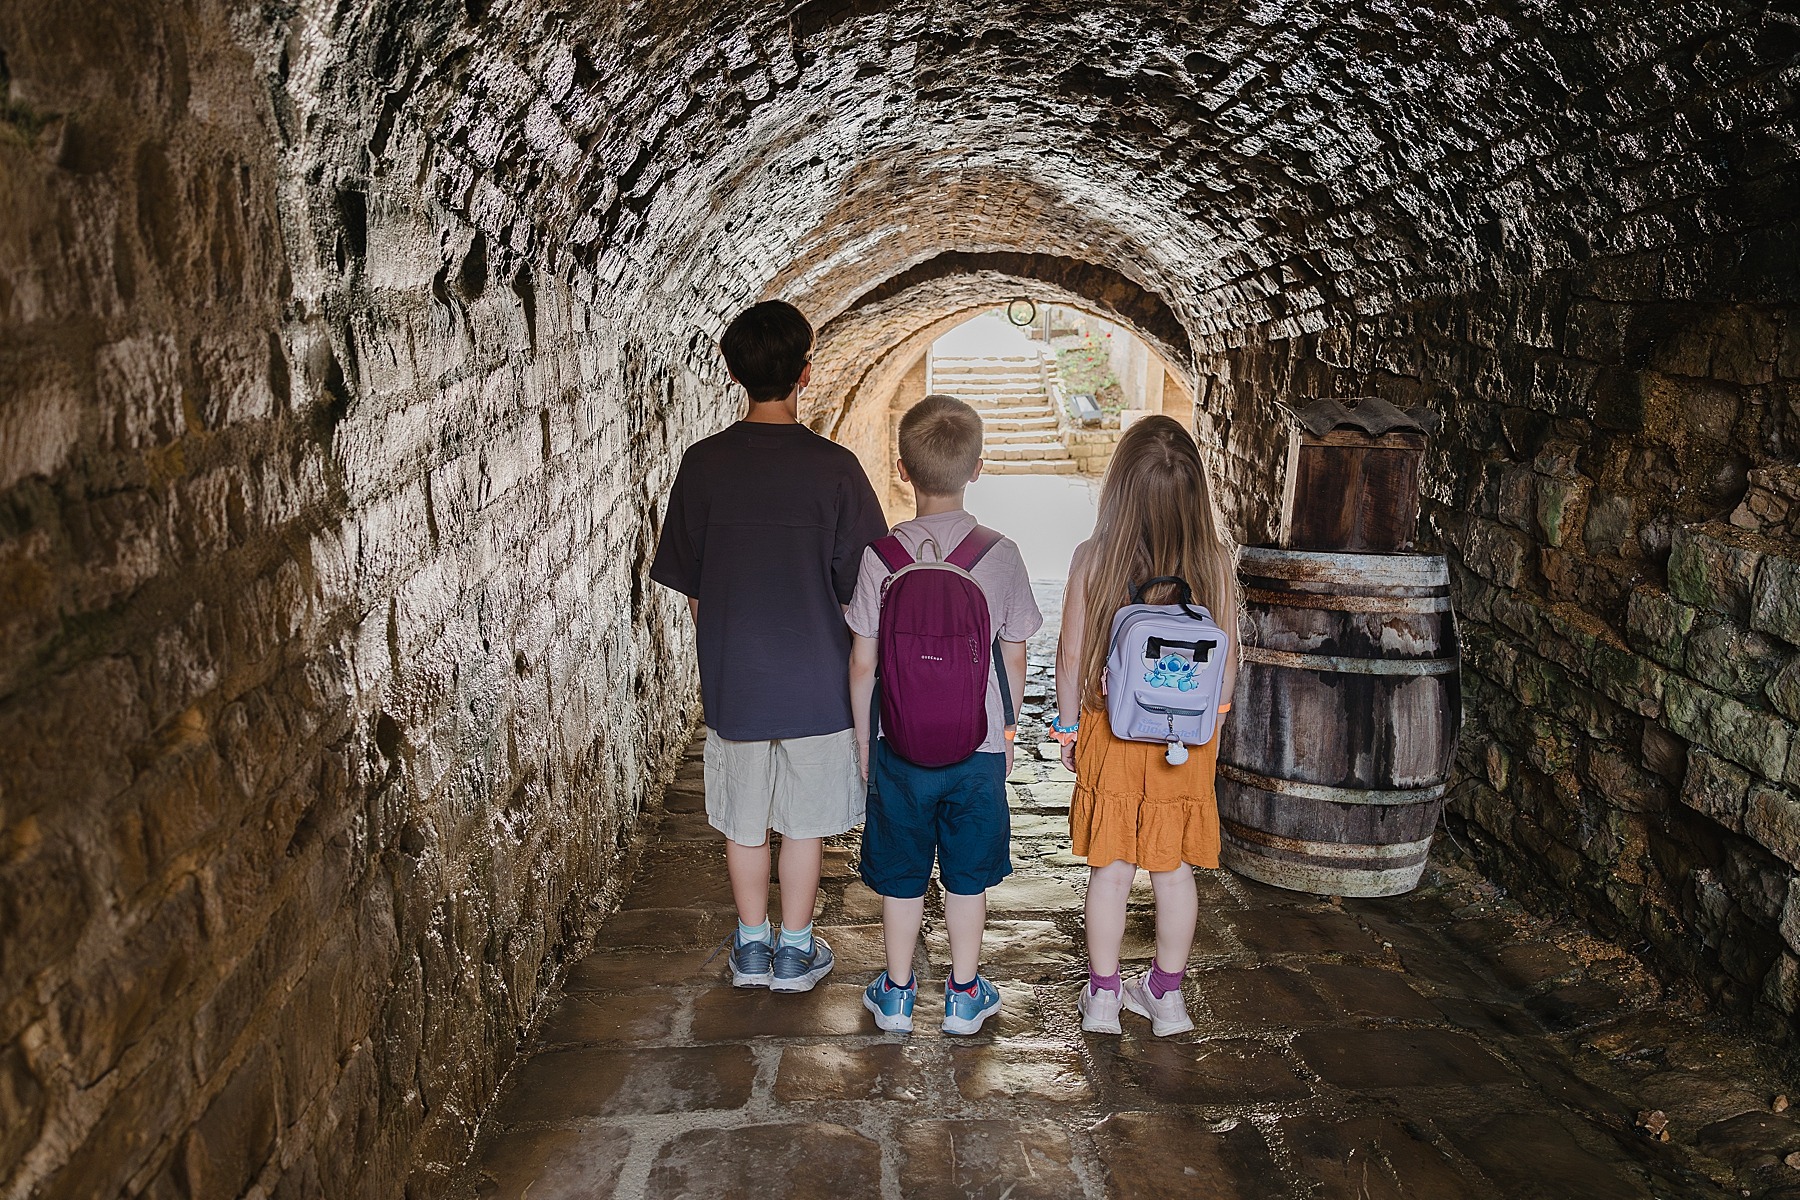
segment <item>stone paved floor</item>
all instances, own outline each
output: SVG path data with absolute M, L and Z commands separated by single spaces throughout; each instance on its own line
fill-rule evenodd
M 1489 1197 L 1800 1197 L 1800 1125 L 1775 1097 L 1786 1088 L 1756 1046 L 1675 1011 L 1636 962 L 1569 929 L 1532 922 L 1481 880 L 1447 863 L 1435 863 L 1420 891 L 1397 900 L 1341 902 L 1280 892 L 1223 872 L 1200 872 L 1202 914 L 1188 998 L 1199 1028 L 1177 1039 L 1158 1039 L 1128 1014 L 1123 1038 L 1081 1034 L 1075 1015 L 1084 870 L 1067 852 L 1065 814 L 1072 783 L 1058 764 L 1022 761 L 1011 785 L 1016 873 L 993 892 L 985 971 L 1001 985 L 1005 1008 L 979 1037 L 953 1040 L 936 1030 L 947 951 L 936 912 L 929 913 L 916 1034 L 879 1035 L 860 1005 L 860 989 L 882 966 L 878 899 L 855 878 L 855 838 L 830 846 L 817 924 L 838 953 L 838 970 L 805 997 L 730 989 L 712 949 L 734 926 L 718 840 L 703 818 L 700 764 L 692 755 L 667 795 L 660 829 L 622 906 L 587 957 L 575 964 L 487 1125 L 459 1195 L 544 1200 L 568 1197 L 1310 1197 L 1316 1200 Z M 1133 899 L 1127 958 L 1140 964 L 1151 954 L 1151 898 L 1143 878 Z M 1044 700 L 1049 635 L 1035 643 L 1031 700 Z M 1667 1143 L 1642 1128 L 1649 1113 L 1667 1117 Z

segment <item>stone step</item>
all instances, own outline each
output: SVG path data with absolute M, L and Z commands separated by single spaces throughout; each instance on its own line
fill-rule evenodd
M 966 400 L 975 410 L 985 418 L 990 415 L 997 418 L 1014 417 L 1054 417 L 1054 410 L 1046 403 L 1040 399 L 1007 403 L 990 403 L 971 400 Z
M 996 378 L 987 380 L 959 377 L 947 379 L 941 376 L 933 376 L 932 383 L 934 390 L 954 394 L 984 394 L 1026 393 L 1041 395 L 1048 393 L 1036 377 L 1013 380 Z
M 1001 430 L 990 429 L 986 431 L 985 444 L 991 445 L 1042 444 L 1046 439 L 1046 434 L 1053 432 L 1053 425 L 1040 428 Z
M 1005 417 L 992 417 L 984 418 L 984 428 L 988 433 L 1007 432 L 1047 432 L 1056 429 L 1055 418 L 1047 414 L 1040 416 Z
M 1036 385 L 1043 379 L 1042 373 L 1036 369 L 974 371 L 934 368 L 931 374 L 934 381 L 953 381 L 976 385 L 1014 381 Z
M 934 370 L 940 367 L 961 368 L 978 368 L 994 366 L 1015 368 L 1022 364 L 1029 364 L 1035 367 L 1041 360 L 1036 354 L 1023 354 L 1025 355 L 933 356 L 932 363 Z
M 1067 448 L 1058 440 L 1057 442 L 1039 442 L 988 446 L 984 447 L 984 458 L 999 460 L 1018 460 L 1029 459 L 1038 460 L 1063 458 L 1068 456 Z
M 983 472 L 989 474 L 1079 474 L 1078 464 L 1071 459 L 1014 461 L 1010 460 L 983 459 Z

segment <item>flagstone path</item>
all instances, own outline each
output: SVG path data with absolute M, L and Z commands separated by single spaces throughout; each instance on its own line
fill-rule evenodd
M 1379 1198 L 1614 1198 L 1746 1196 L 1800 1200 L 1800 1126 L 1775 1098 L 1781 1081 L 1754 1042 L 1709 1028 L 1670 1005 L 1636 961 L 1571 929 L 1532 921 L 1480 878 L 1442 861 L 1416 893 L 1397 900 L 1343 901 L 1286 893 L 1222 872 L 1200 872 L 1201 928 L 1187 991 L 1197 1030 L 1164 1040 L 1127 1013 L 1123 1038 L 1081 1034 L 1075 1014 L 1085 869 L 1068 854 L 1065 814 L 1072 783 L 1060 765 L 1031 756 L 1029 740 L 1010 786 L 1016 873 L 992 892 L 985 971 L 1000 984 L 1005 1008 L 980 1036 L 957 1040 L 937 1030 L 947 955 L 936 899 L 929 906 L 916 1034 L 879 1034 L 859 1003 L 861 987 L 882 968 L 878 898 L 855 878 L 856 837 L 830 843 L 816 925 L 837 952 L 838 968 L 810 995 L 732 990 L 714 948 L 735 926 L 718 837 L 705 823 L 698 751 L 680 769 L 630 891 L 589 954 L 573 965 L 486 1126 L 458 1198 L 886 1197 L 1066 1200 L 1070 1197 Z M 1152 953 L 1150 890 L 1140 877 L 1125 952 L 1138 965 Z M 1033 643 L 1028 731 L 1046 699 L 1054 609 L 1045 634 Z

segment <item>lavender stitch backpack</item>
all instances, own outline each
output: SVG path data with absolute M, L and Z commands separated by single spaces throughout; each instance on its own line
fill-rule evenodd
M 1174 766 L 1187 760 L 1187 746 L 1206 744 L 1213 736 L 1229 647 L 1227 636 L 1204 606 L 1194 606 L 1188 583 L 1174 577 L 1155 577 L 1132 588 L 1131 601 L 1113 617 L 1106 673 L 1106 695 L 1109 723 L 1114 736 L 1126 740 L 1167 743 L 1167 761 Z M 1178 585 L 1179 602 L 1169 605 L 1143 604 L 1143 592 L 1159 583 Z

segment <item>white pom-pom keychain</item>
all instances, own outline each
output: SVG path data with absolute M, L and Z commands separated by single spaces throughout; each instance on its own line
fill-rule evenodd
M 1186 762 L 1188 758 L 1188 748 L 1179 741 L 1172 741 L 1167 744 L 1166 755 L 1167 764 L 1178 766 Z

